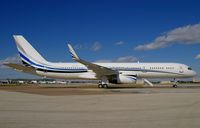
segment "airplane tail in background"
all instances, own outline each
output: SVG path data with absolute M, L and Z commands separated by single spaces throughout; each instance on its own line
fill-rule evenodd
M 46 64 L 48 62 L 36 51 L 24 37 L 20 35 L 13 35 L 14 39 L 16 43 L 19 54 L 23 63 L 28 64 L 34 67 L 36 67 L 42 64 Z

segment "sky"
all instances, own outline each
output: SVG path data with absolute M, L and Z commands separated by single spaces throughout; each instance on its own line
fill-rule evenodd
M 167 0 L 169 1 L 153 0 L 149 1 L 145 0 L 0 0 L 0 79 L 7 78 L 33 78 L 33 76 L 11 70 L 2 65 L 3 62 L 8 61 L 12 62 L 19 61 L 17 54 L 17 50 L 12 35 L 23 35 L 46 60 L 54 62 L 73 62 L 67 48 L 67 43 L 71 43 L 73 45 L 80 57 L 86 60 L 94 62 L 134 62 L 138 61 L 143 62 L 172 62 L 183 63 L 190 66 L 200 74 L 200 7 L 199 9 L 200 1 L 196 0 Z

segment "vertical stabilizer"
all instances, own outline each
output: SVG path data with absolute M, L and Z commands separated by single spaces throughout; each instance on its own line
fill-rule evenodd
M 48 62 L 35 50 L 25 38 L 21 35 L 13 35 L 15 41 L 17 46 L 18 51 L 20 55 L 21 59 L 27 63 L 31 64 L 31 62 L 42 64 L 44 64 Z

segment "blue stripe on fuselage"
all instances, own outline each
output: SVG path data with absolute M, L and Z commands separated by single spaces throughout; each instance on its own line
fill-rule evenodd
M 37 64 L 32 61 L 20 52 L 19 51 L 20 56 L 32 66 L 36 68 L 40 67 L 42 69 L 48 70 L 52 70 L 67 71 L 86 71 L 88 70 L 83 68 L 79 69 L 70 69 L 58 68 L 54 68 L 43 65 Z M 113 70 L 116 69 L 114 70 L 125 71 L 141 71 L 152 72 L 165 73 L 176 74 L 181 75 L 183 74 L 172 72 L 163 71 L 155 70 L 142 69 L 138 68 L 113 68 Z
M 21 53 L 19 51 L 20 56 L 25 60 L 31 65 L 34 65 L 39 67 L 43 67 L 44 69 L 45 66 L 40 65 L 33 62 Z
M 83 68 L 81 69 L 70 69 L 58 68 L 54 68 L 42 65 L 34 63 L 34 62 L 29 59 L 20 52 L 19 51 L 20 56 L 32 66 L 36 68 L 40 67 L 40 68 L 44 69 L 57 70 L 70 71 L 86 71 L 88 70 Z

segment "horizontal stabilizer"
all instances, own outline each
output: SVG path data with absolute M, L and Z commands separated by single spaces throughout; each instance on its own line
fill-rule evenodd
M 38 75 L 37 74 L 35 69 L 31 67 L 27 67 L 19 64 L 9 63 L 4 63 L 3 65 L 7 66 L 14 69 L 15 70 L 22 72 L 29 73 L 34 75 Z

